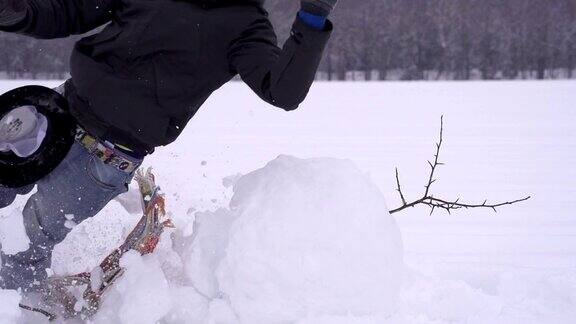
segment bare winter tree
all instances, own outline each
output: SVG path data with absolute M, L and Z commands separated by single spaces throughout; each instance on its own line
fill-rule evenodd
M 358 72 L 366 78 L 419 80 L 454 79 L 485 79 L 572 78 L 576 69 L 576 0 L 347 0 L 341 0 L 332 17 L 336 27 L 321 66 L 321 73 L 332 79 L 357 78 Z M 0 77 L 17 78 L 64 78 L 68 68 L 68 58 L 74 39 L 42 41 L 0 32 Z M 278 32 L 280 45 L 287 38 L 300 3 L 296 0 L 267 0 L 266 7 L 270 13 L 270 17 Z
M 494 210 L 496 213 L 497 208 L 507 205 L 510 205 L 525 201 L 531 198 L 530 196 L 520 199 L 497 203 L 488 203 L 486 199 L 483 203 L 474 204 L 461 202 L 460 198 L 452 200 L 437 198 L 431 193 L 431 187 L 436 182 L 435 173 L 438 166 L 444 165 L 444 163 L 440 162 L 439 157 L 443 140 L 443 117 L 441 117 L 440 137 L 438 142 L 436 145 L 436 152 L 434 156 L 434 162 L 427 161 L 430 167 L 429 178 L 425 187 L 424 193 L 419 199 L 409 202 L 406 199 L 401 187 L 398 169 L 396 167 L 396 174 L 397 190 L 403 205 L 390 211 L 391 214 L 399 212 L 405 209 L 421 205 L 429 206 L 431 210 L 429 214 L 433 214 L 436 209 L 444 210 L 449 213 L 454 210 L 460 209 L 479 208 L 488 208 Z

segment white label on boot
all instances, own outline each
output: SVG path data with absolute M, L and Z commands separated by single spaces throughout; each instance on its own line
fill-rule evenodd
M 11 151 L 15 153 L 18 157 L 24 158 L 32 155 L 39 149 L 46 135 L 48 124 L 47 118 L 43 115 L 37 112 L 36 108 L 32 106 L 22 106 L 13 110 L 0 121 L 0 151 L 4 152 Z

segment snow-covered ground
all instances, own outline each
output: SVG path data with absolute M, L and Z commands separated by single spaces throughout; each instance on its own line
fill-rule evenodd
M 145 164 L 155 167 L 158 180 L 168 198 L 168 208 L 180 229 L 173 237 L 185 247 L 176 253 L 168 237 L 158 251 L 164 255 L 142 259 L 131 255 L 125 262 L 135 269 L 111 295 L 109 307 L 105 307 L 96 322 L 128 322 L 124 317 L 138 313 L 139 306 L 152 309 L 145 319 L 163 318 L 164 323 L 203 323 L 201 319 L 215 323 L 235 323 L 248 310 L 231 308 L 220 291 L 209 290 L 211 283 L 191 279 L 176 283 L 177 257 L 190 256 L 186 270 L 207 270 L 192 261 L 199 253 L 186 254 L 186 244 L 192 244 L 193 218 L 221 220 L 211 227 L 226 226 L 232 190 L 228 185 L 236 179 L 230 175 L 247 174 L 281 155 L 292 155 L 300 158 L 331 157 L 350 159 L 379 187 L 390 208 L 399 206 L 399 199 L 395 189 L 394 168 L 398 165 L 406 199 L 417 198 L 422 194 L 429 170 L 426 161 L 432 158 L 438 136 L 440 116 L 445 115 L 444 144 L 440 159 L 447 164 L 439 169 L 432 191 L 435 196 L 474 202 L 511 200 L 529 195 L 533 198 L 524 203 L 499 209 L 497 214 L 489 210 L 466 210 L 447 215 L 439 211 L 430 217 L 427 208 L 415 208 L 394 215 L 403 239 L 405 271 L 395 311 L 387 318 L 351 310 L 349 315 L 326 312 L 310 313 L 301 323 L 571 323 L 576 319 L 576 160 L 576 82 L 388 83 L 316 83 L 304 105 L 298 111 L 286 113 L 268 106 L 239 83 L 229 84 L 217 92 L 190 123 L 183 135 L 171 146 L 159 149 Z M 117 242 L 138 216 L 128 214 L 114 201 L 98 218 L 78 228 L 58 250 L 54 270 L 59 273 L 83 268 L 88 261 L 73 255 L 74 251 L 83 251 L 93 258 Z M 17 251 L 26 246 L 18 216 L 24 200 L 20 199 L 13 207 L 0 211 L 0 237 L 5 251 Z M 0 292 L 0 322 L 30 321 L 29 314 L 18 316 L 10 306 L 17 297 L 10 292 Z M 134 284 L 147 282 L 147 277 L 139 276 L 147 268 L 157 280 L 151 291 L 133 289 Z M 307 296 L 299 296 L 314 310 L 327 310 L 325 295 L 317 291 L 316 304 Z M 260 288 L 232 280 L 227 282 L 228 292 L 246 289 L 255 294 Z M 0 82 L 0 90 L 4 91 L 27 82 Z M 212 249 L 222 251 L 217 230 Z M 212 294 L 217 298 L 207 306 L 204 297 Z M 278 311 L 278 319 L 291 318 L 286 312 Z M 319 202 L 335 202 L 331 197 L 318 197 Z M 215 279 L 226 277 L 223 266 Z M 388 256 L 374 253 L 373 258 L 382 260 Z M 302 226 L 301 218 L 295 215 L 295 224 Z M 202 262 L 218 260 L 207 256 Z M 359 243 L 371 238 L 360 236 Z M 367 251 L 380 251 L 368 245 Z

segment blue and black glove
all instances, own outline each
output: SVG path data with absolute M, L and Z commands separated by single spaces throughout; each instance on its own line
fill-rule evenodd
M 324 29 L 326 25 L 326 21 L 328 16 L 336 6 L 338 0 L 301 0 L 301 10 L 299 13 L 299 17 L 306 23 L 312 27 L 318 29 Z
M 326 17 L 330 14 L 337 4 L 338 0 L 301 0 L 301 6 L 302 10 L 311 14 Z
M 20 22 L 25 18 L 26 14 L 26 0 L 0 0 L 0 27 L 12 26 Z

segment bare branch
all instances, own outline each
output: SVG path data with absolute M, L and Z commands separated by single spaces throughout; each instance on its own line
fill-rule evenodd
M 432 197 L 427 197 L 424 199 L 418 201 L 418 204 L 426 205 L 434 209 L 439 208 L 446 210 L 455 210 L 465 208 L 465 209 L 472 208 L 488 208 L 494 210 L 496 213 L 496 208 L 507 205 L 509 205 L 525 201 L 531 198 L 530 196 L 512 201 L 495 204 L 486 204 L 486 202 L 479 204 L 469 204 L 459 203 L 458 200 L 451 202 L 444 200 Z
M 402 192 L 400 183 L 399 179 L 399 175 L 398 168 L 396 168 L 396 175 L 397 187 L 397 191 L 398 191 L 402 201 L 403 205 L 405 205 L 407 204 Z
M 436 145 L 437 149 L 436 151 L 434 164 L 432 164 L 429 160 L 428 163 L 431 168 L 430 176 L 426 188 L 424 195 L 424 197 L 427 197 L 431 186 L 435 181 L 433 179 L 436 168 L 439 164 L 438 160 L 441 147 L 443 140 L 443 116 L 441 116 L 441 120 L 440 135 L 439 141 Z
M 530 196 L 512 201 L 493 204 L 487 204 L 487 200 L 484 200 L 482 204 L 474 204 L 460 203 L 460 197 L 454 201 L 436 198 L 430 193 L 430 189 L 433 183 L 438 179 L 434 179 L 434 174 L 437 167 L 445 164 L 438 161 L 443 139 L 443 115 L 441 118 L 440 137 L 439 141 L 436 145 L 437 150 L 435 156 L 434 163 L 428 162 L 430 166 L 431 170 L 430 174 L 424 195 L 419 199 L 409 203 L 407 203 L 401 189 L 399 177 L 398 168 L 396 170 L 397 191 L 399 192 L 402 202 L 402 206 L 398 208 L 391 210 L 390 213 L 393 214 L 408 208 L 414 207 L 418 205 L 424 205 L 430 207 L 431 209 L 430 215 L 432 215 L 437 208 L 444 210 L 450 215 L 452 210 L 475 208 L 489 208 L 497 212 L 497 208 L 503 206 L 523 202 L 531 198 Z

